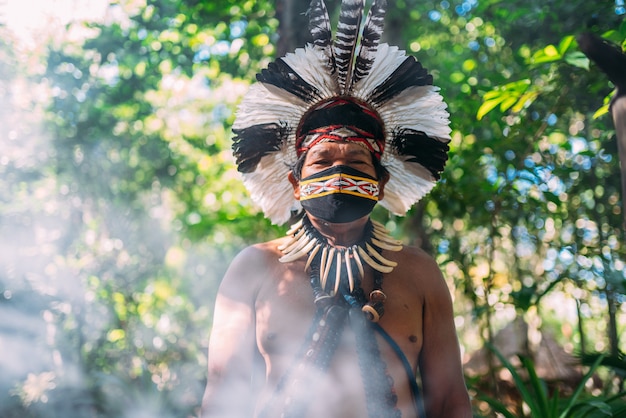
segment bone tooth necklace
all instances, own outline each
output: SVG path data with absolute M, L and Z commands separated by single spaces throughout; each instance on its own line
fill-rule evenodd
M 284 254 L 278 261 L 285 263 L 292 262 L 307 256 L 305 271 L 309 270 L 313 261 L 321 250 L 319 271 L 321 288 L 325 289 L 329 286 L 331 297 L 337 293 L 340 285 L 342 265 L 346 268 L 349 292 L 354 292 L 356 282 L 360 283 L 364 276 L 364 262 L 379 273 L 390 273 L 398 263 L 386 258 L 381 254 L 381 250 L 399 251 L 403 248 L 401 242 L 391 237 L 383 225 L 375 221 L 370 220 L 366 228 L 364 238 L 358 243 L 351 246 L 338 248 L 332 245 L 314 228 L 306 215 L 288 229 L 287 235 L 291 238 L 277 248 Z M 329 276 L 331 271 L 335 272 L 334 283 L 328 283 Z M 357 274 L 353 271 L 353 266 L 356 266 Z

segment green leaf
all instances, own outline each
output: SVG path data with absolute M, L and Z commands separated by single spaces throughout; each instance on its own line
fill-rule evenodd
M 589 400 L 584 403 L 589 406 L 590 410 L 595 410 L 596 412 L 601 414 L 605 416 L 611 417 L 613 416 L 613 412 L 611 407 L 608 403 L 601 401 L 591 400 Z
M 476 397 L 476 399 L 483 401 L 488 403 L 493 410 L 493 411 L 498 413 L 502 415 L 506 418 L 517 418 L 516 415 L 510 412 L 503 403 L 494 398 L 487 396 L 481 395 Z
M 545 47 L 543 51 L 546 56 L 551 57 L 560 57 L 561 54 L 559 52 L 553 45 L 549 45 Z
M 506 84 L 504 87 L 506 90 L 519 92 L 520 94 L 525 91 L 527 90 L 527 89 L 531 84 L 531 83 L 530 79 L 522 79 Z
M 569 36 L 564 37 L 559 44 L 558 48 L 558 52 L 562 55 L 566 55 L 564 54 L 569 50 L 573 43 L 574 43 L 575 39 L 573 35 L 569 35 Z
M 559 393 L 559 389 L 557 388 L 552 397 L 549 403 L 550 410 L 549 411 L 550 416 L 554 417 L 558 416 L 558 411 L 560 398 Z
M 530 359 L 524 356 L 519 356 L 520 359 L 523 365 L 527 370 L 529 383 L 535 394 L 536 403 L 538 410 L 533 412 L 533 416 L 541 416 L 547 418 L 549 417 L 550 403 L 549 405 L 547 389 L 543 380 L 544 379 L 539 378 L 532 362 Z
M 582 69 L 589 70 L 590 61 L 583 52 L 579 51 L 575 51 L 569 53 L 565 55 L 565 61 L 569 64 Z
M 484 100 L 477 112 L 476 120 L 481 120 L 484 116 L 499 105 L 501 111 L 505 111 L 517 104 L 520 109 L 523 107 L 527 99 L 523 97 L 531 84 L 530 79 L 521 79 L 498 87 L 484 94 L 483 98 Z M 522 104 L 517 103 L 523 98 L 524 100 Z
M 597 119 L 602 116 L 608 113 L 609 111 L 609 104 L 605 104 L 597 110 L 596 111 L 593 115 L 593 119 Z
M 518 112 L 522 110 L 525 106 L 529 105 L 539 96 L 539 92 L 535 91 L 527 91 L 521 96 L 515 105 L 512 109 L 513 112 Z
M 603 361 L 605 357 L 604 355 L 600 355 L 593 364 L 578 385 L 574 392 L 568 400 L 566 406 L 558 418 L 566 418 L 569 412 L 574 406 L 576 404 L 577 400 L 585 386 L 585 384 L 587 381 L 593 374 Z
M 504 97 L 500 96 L 500 97 L 494 99 L 488 100 L 482 103 L 477 112 L 477 117 L 476 115 L 477 120 L 481 120 L 484 116 L 499 105 L 502 101 L 506 99 L 506 97 Z
M 501 88 L 496 88 L 498 89 L 495 89 L 485 93 L 483 97 L 483 98 L 485 101 L 497 98 L 501 96 L 502 96 L 503 92 Z
M 523 378 L 519 375 L 514 366 L 490 343 L 484 344 L 497 356 L 500 361 L 504 366 L 511 374 L 513 378 L 515 385 L 519 392 L 523 401 L 528 405 L 530 409 L 533 416 L 542 416 L 540 415 L 534 415 L 539 412 L 540 408 L 537 404 L 534 397 L 529 390 L 525 383 Z
M 554 45 L 549 45 L 544 48 L 534 53 L 530 59 L 530 64 L 538 65 L 538 64 L 554 62 L 560 60 L 562 56 Z
M 515 104 L 517 103 L 518 99 L 517 97 L 513 96 L 507 96 L 509 97 L 505 97 L 505 98 L 500 105 L 500 109 L 503 113 L 504 112 L 510 108 Z

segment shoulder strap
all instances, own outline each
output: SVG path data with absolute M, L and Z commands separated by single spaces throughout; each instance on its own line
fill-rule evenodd
M 374 329 L 381 335 L 394 351 L 399 359 L 401 360 L 408 378 L 413 396 L 416 409 L 420 418 L 426 418 L 426 415 L 420 389 L 418 385 L 416 376 L 409 362 L 404 353 L 399 346 L 387 332 L 377 323 L 372 323 Z

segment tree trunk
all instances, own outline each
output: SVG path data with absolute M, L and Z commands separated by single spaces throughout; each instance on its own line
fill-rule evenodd
M 614 291 L 609 288 L 605 288 L 605 293 L 607 300 L 609 319 L 608 329 L 608 333 L 610 348 L 610 355 L 615 358 L 619 358 L 619 338 L 617 330 L 617 312 L 618 302 L 616 299 Z
M 618 146 L 618 155 L 620 163 L 622 194 L 622 205 L 623 227 L 626 231 L 626 54 L 623 53 L 620 48 L 596 36 L 589 33 L 585 33 L 578 37 L 578 42 L 581 49 L 586 56 L 593 60 L 615 86 L 617 90 L 611 104 L 611 113 L 613 118 Z
M 277 44 L 277 57 L 283 56 L 287 53 L 293 52 L 297 47 L 302 47 L 309 41 L 310 35 L 308 28 L 308 17 L 307 13 L 309 6 L 309 0 L 277 0 L 276 5 L 276 16 L 279 21 L 279 38 Z
M 582 314 L 581 307 L 582 302 L 580 299 L 576 298 L 577 321 L 577 325 L 580 338 L 580 348 L 581 356 L 583 356 L 587 353 L 586 344 L 586 335 L 584 331 L 584 327 Z
M 622 204 L 622 229 L 626 232 L 626 56 L 620 48 L 594 35 L 587 33 L 578 37 L 579 47 L 590 59 L 594 61 L 616 87 L 616 93 L 611 103 L 610 108 L 615 127 L 621 178 Z M 608 335 L 610 343 L 610 354 L 617 357 L 619 352 L 616 315 L 617 303 L 612 287 L 607 283 L 605 290 L 609 314 Z
M 611 111 L 616 131 L 616 137 L 618 148 L 618 152 L 620 164 L 622 193 L 622 204 L 623 226 L 626 231 L 626 91 L 620 92 L 619 89 L 617 94 L 611 105 Z M 626 73 L 626 67 L 622 70 Z

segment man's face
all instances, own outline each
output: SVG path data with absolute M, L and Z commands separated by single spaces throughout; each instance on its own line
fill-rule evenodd
M 312 147 L 307 153 L 301 172 L 301 178 L 305 178 L 316 173 L 334 166 L 341 165 L 348 166 L 370 175 L 376 178 L 377 174 L 373 162 L 373 156 L 368 150 L 357 144 L 349 142 L 325 142 Z
M 373 160 L 373 154 L 358 144 L 349 142 L 325 142 L 312 147 L 307 153 L 300 174 L 300 178 L 305 178 L 315 174 L 336 165 L 344 165 L 360 171 L 377 179 L 377 175 Z M 289 179 L 294 188 L 294 196 L 296 200 L 300 200 L 300 188 L 298 180 L 295 179 L 294 175 L 290 171 Z M 378 179 L 379 194 L 377 199 L 381 200 L 384 195 L 384 186 L 390 177 L 384 175 L 384 178 Z

